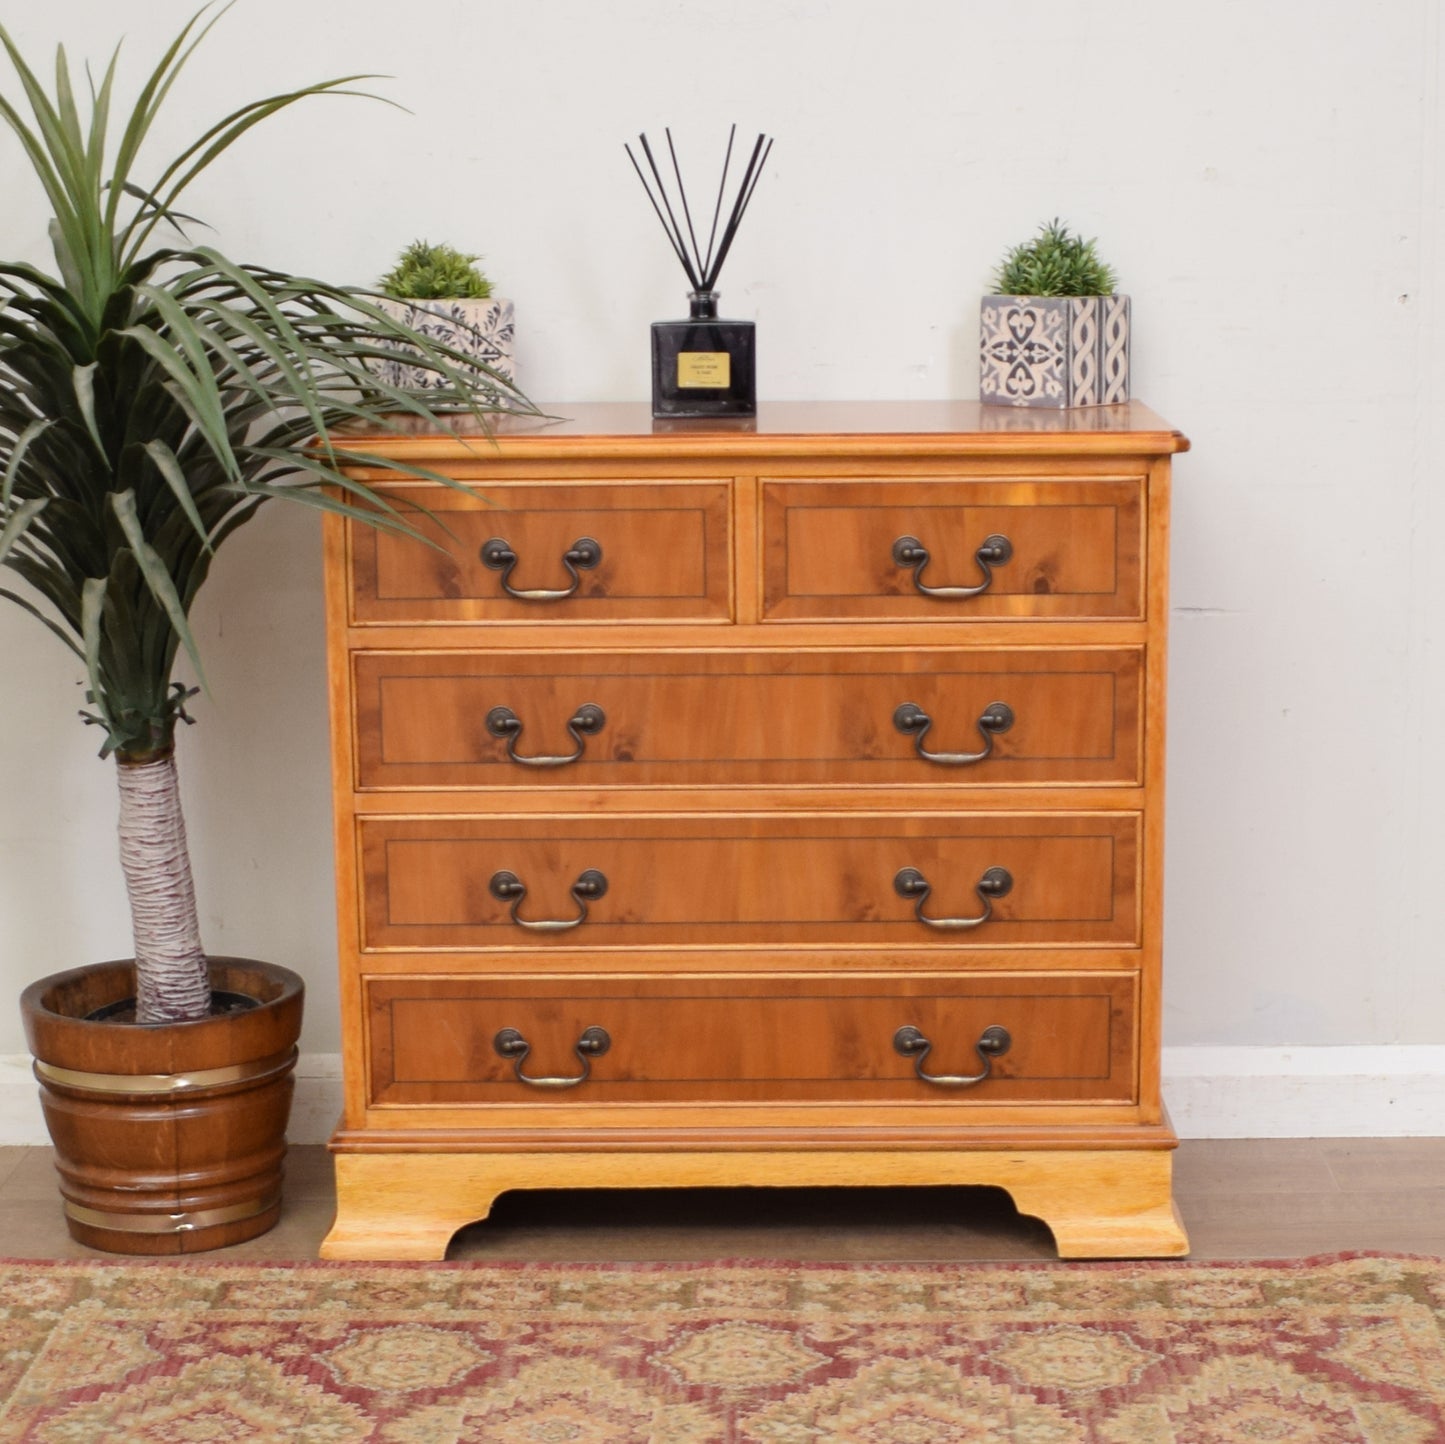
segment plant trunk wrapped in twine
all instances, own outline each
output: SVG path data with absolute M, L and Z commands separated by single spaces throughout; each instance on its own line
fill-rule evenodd
M 210 987 L 206 960 L 202 945 L 174 752 L 144 761 L 118 760 L 120 854 L 132 916 L 137 973 L 137 1018 L 149 1022 L 175 1022 L 204 1017 L 210 1010 Z

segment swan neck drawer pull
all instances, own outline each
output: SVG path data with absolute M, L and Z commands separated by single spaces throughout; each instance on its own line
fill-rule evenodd
M 492 538 L 484 543 L 480 552 L 481 561 L 489 569 L 503 572 L 499 583 L 506 595 L 520 601 L 545 603 L 565 600 L 576 594 L 581 582 L 578 570 L 590 570 L 598 565 L 602 557 L 601 545 L 592 538 L 584 537 L 578 539 L 560 560 L 571 579 L 571 585 L 564 589 L 518 589 L 511 586 L 510 578 L 519 561 L 518 555 L 503 538 Z
M 1015 719 L 1012 709 L 1004 702 L 990 703 L 977 718 L 975 724 L 983 740 L 982 750 L 975 752 L 929 752 L 923 744 L 933 721 L 932 717 L 916 704 L 909 702 L 898 706 L 893 715 L 894 728 L 906 735 L 913 735 L 917 755 L 927 762 L 948 766 L 961 766 L 981 762 L 992 756 L 994 736 L 1010 730 Z
M 601 732 L 606 720 L 602 708 L 590 702 L 580 706 L 565 725 L 576 745 L 573 752 L 566 754 L 523 756 L 515 750 L 524 727 L 523 721 L 507 706 L 495 706 L 486 714 L 485 727 L 492 736 L 507 739 L 507 756 L 516 763 L 532 768 L 556 768 L 581 760 L 585 749 L 585 737 Z
M 896 538 L 892 548 L 892 560 L 898 568 L 912 568 L 914 586 L 919 593 L 936 599 L 955 600 L 976 596 L 988 590 L 993 580 L 993 568 L 1007 563 L 1013 555 L 1013 546 L 1006 536 L 996 534 L 988 536 L 973 554 L 982 575 L 982 581 L 972 586 L 929 586 L 922 581 L 922 573 L 930 559 L 930 553 L 917 538 L 907 535 Z
M 520 917 L 518 911 L 527 894 L 526 884 L 514 873 L 506 870 L 495 872 L 488 883 L 493 897 L 510 904 L 510 921 L 526 929 L 541 932 L 559 932 L 575 928 L 587 920 L 589 901 L 595 901 L 605 895 L 609 885 L 605 875 L 596 869 L 588 869 L 582 872 L 569 890 L 579 909 L 576 918 L 555 920 L 531 920 Z
M 993 901 L 1006 896 L 1013 886 L 1013 876 L 1003 867 L 989 867 L 975 885 L 975 890 L 984 907 L 982 913 L 974 917 L 956 918 L 938 918 L 925 916 L 923 907 L 931 893 L 931 885 L 920 871 L 907 866 L 897 873 L 894 880 L 895 891 L 902 897 L 913 900 L 915 915 L 919 921 L 931 928 L 939 930 L 965 930 L 977 927 L 991 919 Z
M 990 1076 L 993 1059 L 1006 1053 L 1011 1045 L 1011 1036 L 1005 1028 L 995 1025 L 987 1027 L 974 1045 L 982 1066 L 981 1071 L 973 1075 L 933 1075 L 924 1071 L 924 1063 L 934 1044 L 916 1026 L 906 1025 L 897 1029 L 892 1044 L 899 1054 L 913 1059 L 915 1071 L 919 1079 L 935 1086 L 957 1088 L 976 1085 Z
M 611 1045 L 610 1035 L 601 1026 L 590 1026 L 583 1031 L 574 1047 L 574 1051 L 582 1066 L 582 1073 L 571 1076 L 529 1076 L 523 1072 L 523 1066 L 531 1051 L 531 1045 L 520 1031 L 510 1027 L 501 1029 L 494 1037 L 493 1046 L 497 1054 L 512 1061 L 517 1080 L 531 1087 L 546 1089 L 564 1089 L 578 1086 L 590 1078 L 591 1060 L 606 1053 Z

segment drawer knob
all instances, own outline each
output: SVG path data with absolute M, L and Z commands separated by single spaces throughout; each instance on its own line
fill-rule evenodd
M 897 1029 L 892 1044 L 899 1054 L 913 1059 L 916 1075 L 923 1081 L 941 1087 L 965 1087 L 978 1084 L 990 1076 L 993 1059 L 1006 1053 L 1011 1045 L 1011 1035 L 1004 1027 L 996 1025 L 987 1027 L 974 1045 L 982 1067 L 979 1073 L 972 1075 L 934 1075 L 926 1072 L 923 1065 L 934 1044 L 916 1026 L 906 1025 Z
M 972 586 L 929 586 L 922 581 L 922 573 L 930 559 L 930 553 L 917 538 L 905 535 L 896 539 L 892 548 L 892 556 L 895 566 L 912 569 L 914 586 L 919 593 L 933 598 L 948 600 L 964 599 L 984 593 L 992 584 L 994 567 L 1007 563 L 1013 555 L 1012 544 L 1006 536 L 996 534 L 988 536 L 973 554 L 982 574 L 982 581 Z
M 562 563 L 571 579 L 571 585 L 564 589 L 517 589 L 510 584 L 510 578 L 518 563 L 518 555 L 503 538 L 492 538 L 484 543 L 479 553 L 486 568 L 503 572 L 499 583 L 507 596 L 527 602 L 552 602 L 564 600 L 576 594 L 581 582 L 579 571 L 596 568 L 602 557 L 601 545 L 592 538 L 584 537 L 579 539 L 561 556 Z
M 917 755 L 927 762 L 949 766 L 961 766 L 981 762 L 992 755 L 994 736 L 1010 729 L 1015 719 L 1013 711 L 1006 703 L 996 702 L 989 704 L 976 719 L 976 726 L 983 740 L 982 750 L 975 752 L 930 752 L 923 746 L 933 718 L 912 702 L 901 704 L 892 715 L 895 728 L 906 735 L 913 734 Z
M 574 1051 L 582 1066 L 582 1073 L 572 1076 L 529 1076 L 523 1072 L 523 1066 L 531 1050 L 531 1045 L 520 1031 L 510 1027 L 501 1029 L 494 1037 L 493 1046 L 497 1054 L 512 1061 L 515 1075 L 519 1081 L 531 1087 L 547 1089 L 563 1089 L 578 1086 L 590 1077 L 591 1060 L 606 1053 L 610 1047 L 610 1035 L 601 1026 L 590 1026 L 583 1031 L 574 1047 Z
M 515 750 L 524 726 L 520 718 L 507 706 L 495 706 L 486 715 L 485 726 L 492 736 L 507 739 L 507 754 L 512 761 L 525 766 L 537 768 L 559 767 L 581 760 L 585 749 L 585 736 L 600 732 L 607 721 L 602 708 L 590 702 L 580 706 L 565 725 L 576 744 L 575 750 L 568 754 L 523 756 Z
M 575 928 L 587 920 L 589 901 L 594 901 L 604 896 L 608 888 L 608 882 L 604 874 L 594 868 L 582 872 L 569 890 L 579 909 L 576 918 L 555 920 L 531 920 L 520 917 L 518 911 L 527 894 L 526 886 L 514 872 L 503 870 L 494 873 L 489 882 L 489 889 L 494 897 L 510 904 L 510 918 L 512 922 L 528 930 L 543 932 L 558 932 Z
M 917 919 L 929 927 L 939 930 L 964 930 L 978 927 L 990 919 L 994 900 L 1006 896 L 1013 886 L 1013 876 L 1003 867 L 989 867 L 975 885 L 975 890 L 983 906 L 983 912 L 975 917 L 957 918 L 935 918 L 924 915 L 923 907 L 931 893 L 931 885 L 920 871 L 907 866 L 897 873 L 894 880 L 895 889 L 900 896 L 914 901 L 914 909 Z

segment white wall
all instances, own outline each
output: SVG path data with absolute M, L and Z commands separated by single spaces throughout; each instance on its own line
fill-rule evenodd
M 479 250 L 518 310 L 523 384 L 544 401 L 646 398 L 648 322 L 680 311 L 685 287 L 622 151 L 623 140 L 670 123 L 703 176 L 730 120 L 777 135 L 775 152 L 723 278 L 724 310 L 759 320 L 761 393 L 770 399 L 974 396 L 977 300 L 1003 247 L 1057 213 L 1100 241 L 1134 297 L 1136 392 L 1194 439 L 1177 467 L 1166 1038 L 1171 1045 L 1445 1044 L 1445 988 L 1436 879 L 1445 866 L 1445 678 L 1440 657 L 1444 570 L 1441 320 L 1440 21 L 1436 0 L 1211 0 L 1207 3 L 931 0 L 733 0 L 722 6 L 671 0 L 443 0 L 410 9 L 380 0 L 239 0 L 178 87 L 158 156 L 233 105 L 267 91 L 346 71 L 393 71 L 381 88 L 415 113 L 349 100 L 317 101 L 260 129 L 189 198 L 232 256 L 367 282 L 416 234 Z M 309 1050 L 337 1048 L 326 728 L 317 529 L 307 517 L 271 511 L 223 552 L 197 620 L 215 696 L 199 702 L 181 752 L 207 945 L 294 965 L 311 983 Z M 41 628 L 0 607 L 0 999 L 38 973 L 129 950 L 114 848 L 112 780 L 78 722 L 78 670 Z M 41 61 L 60 38 L 74 55 L 100 56 L 123 29 L 133 79 L 191 8 L 190 0 L 65 0 L 6 19 L 24 52 Z M 0 254 L 44 261 L 44 211 L 12 141 L 0 138 Z M 14 1010 L 0 1007 L 0 1055 L 23 1050 Z

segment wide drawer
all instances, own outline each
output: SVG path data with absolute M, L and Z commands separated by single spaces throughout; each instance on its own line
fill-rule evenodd
M 393 499 L 426 506 L 446 528 L 418 523 L 439 544 L 435 547 L 354 524 L 350 528 L 352 621 L 357 624 L 467 621 L 512 622 L 655 620 L 726 620 L 731 614 L 729 486 L 724 482 L 514 484 L 487 481 L 475 497 L 441 487 L 393 488 Z
M 367 978 L 370 1090 L 373 1102 L 385 1104 L 713 1101 L 823 1101 L 964 1104 L 1131 1101 L 1135 1093 L 1136 981 L 1134 974 L 1067 974 L 1032 976 L 733 978 L 488 979 L 444 977 Z M 960 1080 L 984 1073 L 977 1082 L 928 1082 L 919 1073 Z M 906 1035 L 899 1047 L 899 1029 L 914 1029 L 928 1045 Z M 1000 1040 L 995 1028 L 1008 1034 L 1004 1052 L 991 1052 Z
M 423 950 L 564 947 L 835 945 L 860 948 L 900 946 L 1136 945 L 1139 926 L 1139 813 L 1093 813 L 651 816 L 499 816 L 361 817 L 357 823 L 362 881 L 361 927 L 363 948 Z
M 1075 480 L 951 480 L 763 481 L 763 566 L 765 619 L 912 619 L 942 621 L 1142 617 L 1144 613 L 1142 478 Z
M 1140 776 L 1142 649 L 1041 649 L 699 653 L 551 652 L 543 655 L 365 652 L 353 656 L 357 722 L 357 783 L 362 789 L 687 785 L 899 785 L 1137 784 Z

